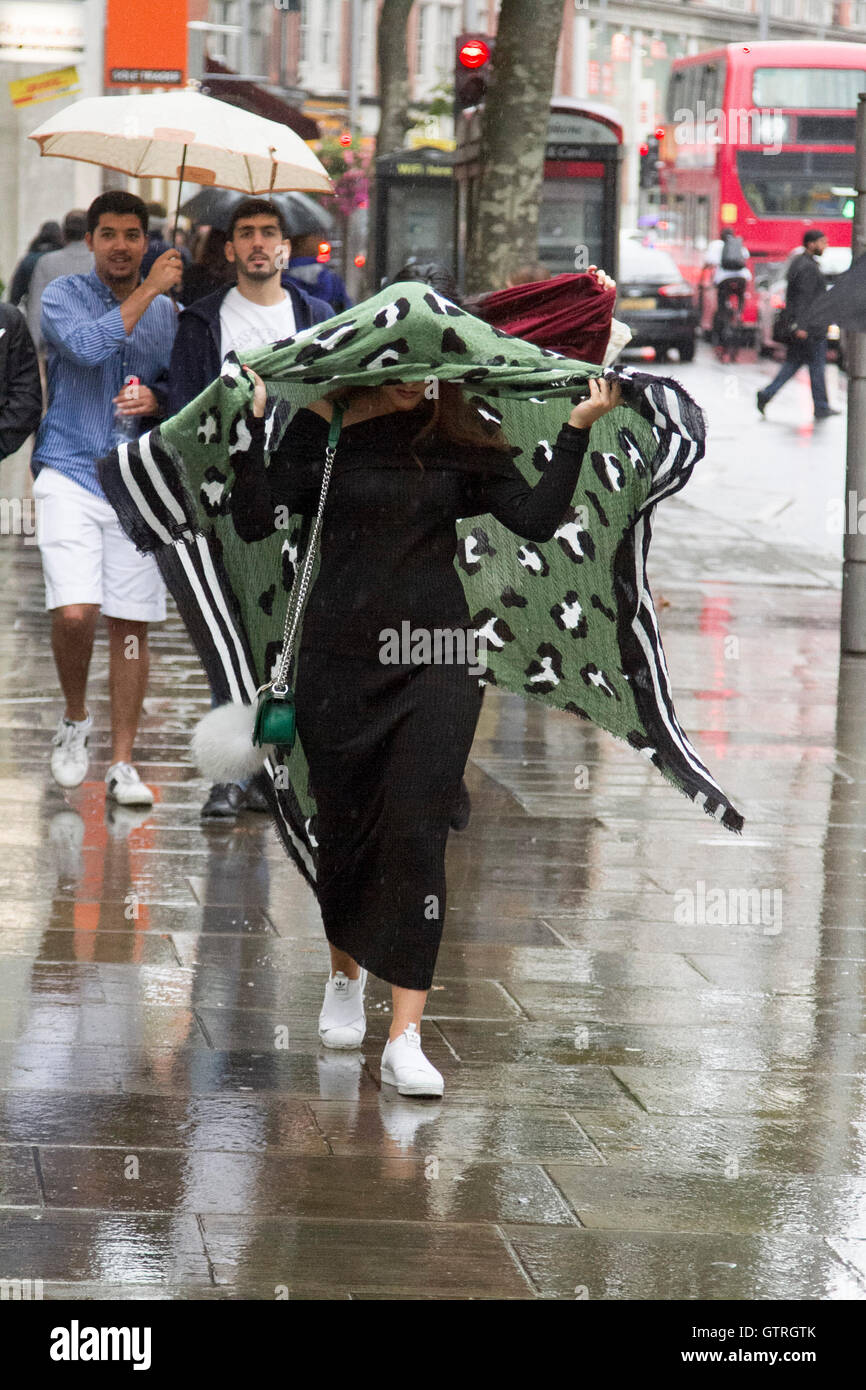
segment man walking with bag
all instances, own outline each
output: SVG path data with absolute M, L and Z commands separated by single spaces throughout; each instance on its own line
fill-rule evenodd
M 802 253 L 794 257 L 787 272 L 786 308 L 780 316 L 787 341 L 786 358 L 772 382 L 757 394 L 757 408 L 763 416 L 767 404 L 787 382 L 793 378 L 803 365 L 809 369 L 815 421 L 842 413 L 830 407 L 825 385 L 826 351 L 826 328 L 809 331 L 801 327 L 815 301 L 826 293 L 826 283 L 817 262 L 827 245 L 827 238 L 819 229 L 813 228 L 804 233 Z

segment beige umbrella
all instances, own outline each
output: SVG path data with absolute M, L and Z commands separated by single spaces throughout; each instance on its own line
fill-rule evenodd
M 178 211 L 184 179 L 204 185 L 232 189 L 252 195 L 291 190 L 333 193 L 332 181 L 316 156 L 296 133 L 284 126 L 187 88 L 179 91 L 81 99 L 50 118 L 27 136 L 39 144 L 41 154 L 92 163 L 137 177 L 178 180 Z

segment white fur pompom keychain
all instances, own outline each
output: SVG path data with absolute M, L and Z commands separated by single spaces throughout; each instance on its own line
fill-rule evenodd
M 237 782 L 251 777 L 261 770 L 265 761 L 274 751 L 271 745 L 257 746 L 252 741 L 256 712 L 256 704 L 232 702 L 213 709 L 196 724 L 192 734 L 191 747 L 194 762 L 201 773 L 213 782 Z

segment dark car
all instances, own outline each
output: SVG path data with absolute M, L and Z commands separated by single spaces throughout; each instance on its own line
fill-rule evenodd
M 683 277 L 669 254 L 658 247 L 646 246 L 633 237 L 621 237 L 616 316 L 628 326 L 633 335 L 629 347 L 652 346 L 658 360 L 663 360 L 669 349 L 676 348 L 681 361 L 691 361 L 694 357 L 698 316 L 693 288 Z

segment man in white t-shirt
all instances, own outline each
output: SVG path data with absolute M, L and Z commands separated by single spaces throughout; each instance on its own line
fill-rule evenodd
M 169 404 L 172 415 L 185 406 L 218 377 L 224 356 L 231 350 L 241 355 L 280 340 L 332 316 L 331 306 L 292 284 L 285 288 L 281 285 L 281 273 L 290 258 L 290 244 L 280 210 L 266 199 L 252 198 L 241 200 L 233 211 L 227 231 L 225 256 L 236 269 L 237 286 L 222 288 L 192 303 L 181 313 L 169 370 Z
M 276 288 L 281 297 L 276 303 L 258 303 L 248 298 L 240 288 L 232 286 L 223 300 L 220 310 L 221 350 L 223 357 L 232 350 L 240 354 L 292 336 L 296 330 L 294 311 L 290 297 L 280 284 L 278 277 Z M 270 290 L 269 284 L 261 287 Z
M 290 246 L 280 209 L 265 199 L 242 199 L 233 211 L 227 232 L 225 256 L 236 268 L 237 286 L 223 288 L 192 303 L 180 316 L 169 369 L 169 414 L 174 414 L 201 393 L 219 374 L 223 358 L 232 350 L 243 360 L 245 355 L 268 344 L 278 342 L 333 315 L 331 306 L 292 284 L 283 288 L 280 274 L 289 260 Z M 211 789 L 202 811 L 203 818 L 233 819 L 241 809 L 268 810 L 259 778 L 248 785 L 218 783 Z

